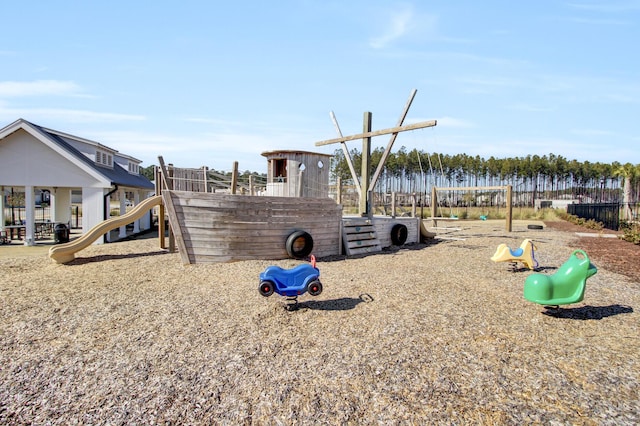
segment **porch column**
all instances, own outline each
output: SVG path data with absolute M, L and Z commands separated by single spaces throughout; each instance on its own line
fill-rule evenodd
M 25 202 L 26 218 L 25 235 L 24 246 L 35 246 L 34 230 L 35 232 L 35 207 L 34 186 L 25 186 Z
M 55 187 L 50 195 L 50 202 L 51 222 L 56 223 L 65 223 L 70 225 L 71 219 L 71 189 L 67 188 L 59 188 Z
M 4 231 L 5 229 L 5 220 L 6 222 L 5 213 L 5 201 L 4 186 L 0 186 L 0 231 Z
M 133 205 L 134 207 L 138 205 L 140 200 L 140 196 L 139 191 L 134 191 L 134 196 Z M 134 221 L 134 225 L 133 232 L 135 233 L 139 233 L 140 231 L 140 219 Z
M 83 187 L 82 190 L 82 231 L 85 233 L 98 224 L 104 221 L 105 205 L 105 191 L 103 188 Z M 97 238 L 94 244 L 101 244 L 104 242 L 102 238 Z
M 119 189 L 118 193 L 119 195 L 119 206 L 120 216 L 124 215 L 126 212 L 126 204 L 125 206 L 126 195 L 124 189 Z M 119 227 L 119 238 L 124 238 L 127 236 L 126 231 L 126 224 L 124 225 Z

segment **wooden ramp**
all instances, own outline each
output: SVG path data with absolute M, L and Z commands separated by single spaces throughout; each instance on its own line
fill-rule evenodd
M 342 223 L 342 234 L 346 255 L 353 255 L 379 252 L 382 250 L 380 242 L 377 236 L 375 228 L 371 221 L 367 218 L 343 218 Z

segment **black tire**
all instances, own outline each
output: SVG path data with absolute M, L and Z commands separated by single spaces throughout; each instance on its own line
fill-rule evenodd
M 310 234 L 304 231 L 296 231 L 289 235 L 286 241 L 286 250 L 289 256 L 293 258 L 303 258 L 308 256 L 312 252 L 313 248 L 313 239 Z
M 408 235 L 408 231 L 406 226 L 402 224 L 396 224 L 392 227 L 391 234 L 391 240 L 393 244 L 398 246 L 402 245 L 406 242 Z
M 542 225 L 538 225 L 530 224 L 526 227 L 529 229 L 534 230 L 539 230 L 543 229 L 543 227 Z
M 261 281 L 259 288 L 259 291 L 262 296 L 267 297 L 271 296 L 274 292 L 274 286 L 272 282 L 270 281 Z
M 307 292 L 312 296 L 317 296 L 322 293 L 323 288 L 321 282 L 318 280 L 312 280 L 307 286 Z

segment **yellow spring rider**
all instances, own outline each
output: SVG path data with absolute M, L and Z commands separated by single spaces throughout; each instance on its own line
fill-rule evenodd
M 518 249 L 513 250 L 505 244 L 503 243 L 498 246 L 496 252 L 491 258 L 492 261 L 497 262 L 509 262 L 513 263 L 522 262 L 528 269 L 533 270 L 538 267 L 538 263 L 534 256 L 534 251 L 536 247 L 530 239 L 525 239 Z

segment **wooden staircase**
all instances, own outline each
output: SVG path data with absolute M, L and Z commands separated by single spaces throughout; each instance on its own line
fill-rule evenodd
M 367 218 L 343 218 L 342 223 L 342 236 L 346 254 L 351 255 L 363 254 L 376 252 L 380 252 L 382 249 L 374 227 L 371 221 Z

